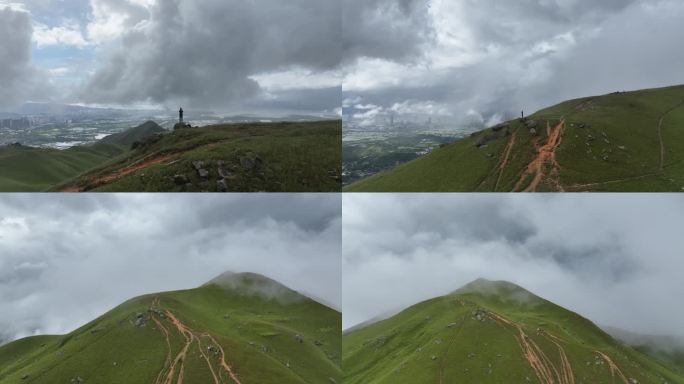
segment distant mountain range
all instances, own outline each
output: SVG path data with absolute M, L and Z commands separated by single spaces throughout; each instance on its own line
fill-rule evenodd
M 450 383 L 536 383 L 549 384 L 608 383 L 643 384 L 684 383 L 684 378 L 677 365 L 656 355 L 647 355 L 616 340 L 589 320 L 539 297 L 512 283 L 478 280 L 448 295 L 425 301 L 410 307 L 389 318 L 359 327 L 343 335 L 343 369 L 346 383 L 355 384 Z
M 665 88 L 616 93 L 567 101 L 522 118 L 506 122 L 476 133 L 464 140 L 460 140 L 387 172 L 374 175 L 349 186 L 346 190 L 360 192 L 436 192 L 445 191 L 484 192 L 493 191 L 500 192 L 661 191 L 684 192 L 684 85 Z
M 340 354 L 341 342 L 340 333 L 342 314 L 262 275 L 226 273 L 195 289 L 146 295 L 128 301 L 73 332 L 62 336 L 39 336 L 22 339 L 0 347 L 0 383 L 103 383 L 112 384 L 163 383 L 167 384 L 198 383 L 226 384 L 341 383 Z

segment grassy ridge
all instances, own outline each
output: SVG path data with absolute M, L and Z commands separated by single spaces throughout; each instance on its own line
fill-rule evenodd
M 426 301 L 413 306 L 390 318 L 351 332 L 343 337 L 343 366 L 346 383 L 481 383 L 525 382 L 532 383 L 613 383 L 625 382 L 652 383 L 684 383 L 684 378 L 671 369 L 636 351 L 621 345 L 588 320 L 508 283 L 480 282 L 452 294 Z M 616 369 L 611 370 L 611 361 Z
M 499 192 L 531 190 L 541 191 L 684 191 L 684 85 L 666 88 L 617 93 L 568 101 L 540 111 L 522 121 L 518 119 L 486 130 L 469 138 L 452 144 L 388 172 L 375 175 L 351 185 L 345 190 L 358 192 L 367 191 L 495 191 Z M 543 146 L 549 142 L 549 134 L 562 123 L 558 144 L 549 151 L 554 155 L 542 158 L 540 167 L 535 169 L 534 161 L 539 158 Z M 538 184 L 532 185 L 536 175 L 541 178 Z M 535 124 L 535 132 L 531 132 L 529 124 Z M 477 143 L 486 144 L 478 148 Z
M 0 383 L 68 383 L 81 378 L 84 383 L 134 383 L 177 382 L 182 371 L 185 383 L 306 383 L 341 382 L 340 357 L 340 338 L 341 314 L 303 296 L 283 301 L 278 298 L 256 295 L 242 290 L 211 284 L 196 289 L 143 296 L 129 301 L 68 335 L 23 339 L 0 348 Z M 230 371 L 222 367 L 221 359 L 226 361 Z M 184 328 L 177 327 L 172 319 L 176 319 Z M 175 370 L 169 368 L 176 361 Z M 165 336 L 168 332 L 168 345 Z
M 85 191 L 122 192 L 128 191 L 174 192 L 219 191 L 220 167 L 228 176 L 225 180 L 226 190 L 243 192 L 262 191 L 339 191 L 341 187 L 341 124 L 338 120 L 306 123 L 277 123 L 221 125 L 179 130 L 164 136 L 160 139 L 70 181 L 65 182 L 54 189 L 73 189 Z M 208 173 L 206 178 L 200 177 L 193 163 L 200 161 Z M 177 175 L 183 181 L 179 183 L 174 180 Z
M 243 192 L 267 191 L 272 192 L 333 192 L 341 190 L 341 121 L 319 121 L 294 123 L 251 123 L 220 125 L 180 130 L 160 135 L 159 126 L 150 122 L 120 134 L 110 136 L 94 145 L 78 147 L 63 151 L 15 146 L 0 148 L 0 191 L 92 191 L 115 192 L 187 192 L 210 191 Z M 194 162 L 201 162 L 206 175 L 202 176 Z

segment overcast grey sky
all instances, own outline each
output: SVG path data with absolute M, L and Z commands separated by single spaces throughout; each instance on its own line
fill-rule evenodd
M 467 122 L 493 123 L 503 118 L 519 115 L 521 108 L 531 112 L 567 99 L 626 90 L 684 84 L 684 50 L 680 49 L 684 28 L 684 2 L 677 0 L 343 0 L 343 46 L 345 115 L 354 116 L 358 123 L 371 122 L 379 115 L 420 113 L 436 115 Z
M 271 111 L 334 112 L 340 105 L 342 75 L 339 67 L 341 52 L 341 0 L 86 0 L 0 0 L 0 110 L 28 101 L 50 101 L 133 107 L 143 106 L 176 108 L 181 103 L 190 107 L 232 112 Z
M 335 194 L 172 195 L 136 194 L 102 195 L 38 195 L 0 195 L 0 339 L 15 338 L 35 334 L 69 332 L 126 300 L 142 294 L 197 287 L 226 271 L 261 273 L 296 290 L 316 296 L 339 308 L 341 304 L 341 197 Z
M 463 194 L 422 194 L 368 195 L 346 194 L 343 198 L 343 323 L 346 328 L 375 317 L 410 306 L 423 300 L 446 294 L 478 278 L 510 281 L 601 324 L 649 334 L 684 335 L 681 325 L 684 311 L 681 301 L 684 296 L 684 235 L 684 196 L 652 194 L 519 195 Z

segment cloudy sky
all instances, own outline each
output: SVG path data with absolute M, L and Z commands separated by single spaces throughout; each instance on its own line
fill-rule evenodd
M 643 194 L 601 195 L 465 195 L 447 194 L 425 195 L 348 195 L 343 196 L 343 321 L 346 328 L 369 319 L 401 309 L 421 301 L 448 293 L 478 278 L 509 281 L 520 285 L 536 294 L 583 315 L 596 323 L 648 334 L 684 335 L 681 325 L 684 309 L 680 300 L 684 296 L 683 259 L 684 196 Z
M 49 101 L 127 107 L 165 107 L 176 109 L 179 104 L 225 112 L 266 111 L 334 112 L 340 105 L 341 5 L 339 0 L 75 0 L 0 0 L 0 110 L 10 108 L 26 101 Z
M 520 114 L 521 109 L 531 112 L 567 99 L 624 90 L 672 85 L 684 83 L 684 50 L 680 49 L 684 28 L 684 2 L 676 0 L 390 0 L 343 0 L 343 63 L 345 75 L 343 86 L 345 116 L 355 116 L 358 123 L 371 123 L 380 116 L 422 113 L 459 121 L 489 123 Z
M 313 295 L 339 308 L 341 304 L 340 254 L 341 250 L 341 200 L 339 194 L 271 195 L 196 196 L 188 195 L 6 195 L 0 197 L 0 339 L 11 339 L 34 334 L 59 334 L 71 331 L 126 300 L 142 294 L 197 287 L 226 271 L 261 273 L 292 288 Z

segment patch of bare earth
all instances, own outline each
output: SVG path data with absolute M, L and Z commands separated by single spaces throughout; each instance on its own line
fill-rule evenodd
M 224 349 L 211 334 L 207 333 L 200 334 L 185 324 L 168 309 L 161 310 L 159 299 L 155 298 L 152 303 L 152 308 L 157 309 L 151 312 L 151 317 L 164 337 L 168 348 L 166 360 L 156 379 L 154 384 L 183 384 L 185 379 L 185 363 L 189 349 L 196 343 L 199 353 L 207 364 L 207 368 L 213 380 L 213 384 L 227 384 L 222 375 L 224 371 L 234 384 L 242 384 L 231 365 L 227 363 Z M 170 339 L 171 333 L 164 323 L 170 323 L 171 328 L 184 338 L 183 347 L 172 357 L 172 349 Z M 216 354 L 218 358 L 213 358 L 210 354 Z
M 537 147 L 537 154 L 527 166 L 524 170 L 519 180 L 514 187 L 514 191 L 520 191 L 524 183 L 531 174 L 533 176 L 532 180 L 528 186 L 522 192 L 536 192 L 538 187 L 542 181 L 546 181 L 558 191 L 563 191 L 559 178 L 559 171 L 560 167 L 556 158 L 556 152 L 562 141 L 562 136 L 565 125 L 565 121 L 561 119 L 560 123 L 553 127 L 547 122 L 547 141 L 542 145 Z M 544 173 L 547 167 L 550 168 L 548 175 Z

